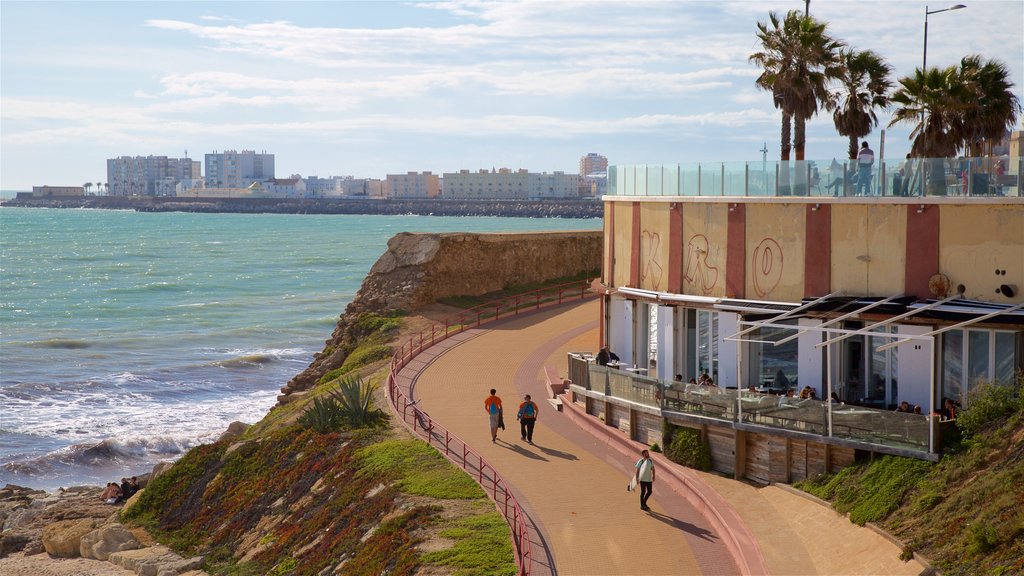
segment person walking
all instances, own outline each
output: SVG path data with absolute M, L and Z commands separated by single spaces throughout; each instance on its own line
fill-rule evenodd
M 501 426 L 502 410 L 502 401 L 496 394 L 496 390 L 491 388 L 490 395 L 484 401 L 485 410 L 488 414 L 492 443 L 496 443 L 497 429 Z
M 655 476 L 655 469 L 653 460 L 650 457 L 649 451 L 645 449 L 641 453 L 642 458 L 636 462 L 635 469 L 635 478 L 640 487 L 640 509 L 646 511 L 651 509 L 647 506 L 647 502 L 652 493 Z
M 531 396 L 528 393 L 519 407 L 517 418 L 520 422 L 522 439 L 533 445 L 532 441 L 533 433 L 537 417 L 539 411 L 537 405 L 531 400 Z
M 858 170 L 856 188 L 857 195 L 871 195 L 871 190 L 872 169 L 874 161 L 874 152 L 870 149 L 867 141 L 863 141 L 857 160 Z

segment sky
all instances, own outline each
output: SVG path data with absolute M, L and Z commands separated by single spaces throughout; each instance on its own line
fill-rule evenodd
M 618 165 L 760 160 L 766 143 L 768 160 L 778 160 L 780 116 L 767 93 L 753 86 L 760 71 L 747 60 L 758 48 L 755 25 L 772 11 L 804 10 L 804 1 L 678 2 L 602 1 L 493 2 L 478 0 L 425 2 L 23 2 L 1 0 L 0 5 L 0 190 L 28 190 L 34 185 L 75 185 L 106 180 L 106 158 L 154 155 L 200 159 L 208 152 L 248 149 L 275 154 L 276 175 L 382 177 L 390 173 L 508 168 L 577 173 L 580 156 L 596 151 Z M 997 59 L 1008 65 L 1017 95 L 1024 101 L 1024 2 L 962 0 L 968 8 L 928 16 L 928 66 L 949 66 L 969 53 Z M 827 22 L 832 34 L 858 50 L 873 49 L 889 61 L 897 79 L 921 66 L 926 3 L 912 0 L 811 1 L 810 14 Z M 808 122 L 807 159 L 844 157 L 848 141 L 836 133 L 829 113 Z M 886 128 L 885 157 L 903 157 L 909 149 L 909 125 Z M 868 137 L 877 153 L 889 114 L 880 114 L 881 125 Z M 953 5 L 932 0 L 931 11 Z

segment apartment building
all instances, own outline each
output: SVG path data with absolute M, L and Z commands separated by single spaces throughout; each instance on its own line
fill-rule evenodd
M 265 152 L 257 153 L 252 150 L 244 150 L 240 152 L 233 150 L 205 154 L 206 180 L 207 188 L 245 188 L 254 182 L 270 180 L 275 177 L 274 168 L 274 155 Z
M 385 185 L 387 198 L 435 198 L 440 196 L 441 189 L 439 176 L 427 171 L 422 173 L 410 172 L 403 174 L 390 174 L 386 176 Z
M 598 197 L 605 194 L 607 187 L 607 178 L 608 160 L 605 156 L 595 153 L 590 153 L 580 158 L 579 167 L 580 182 L 579 191 L 579 195 L 583 197 Z
M 107 160 L 107 181 L 110 195 L 121 196 L 161 196 L 174 195 L 177 182 L 201 178 L 201 163 L 187 158 L 176 158 L 149 155 L 151 156 L 124 156 Z
M 578 175 L 560 172 L 548 173 L 532 173 L 525 169 L 513 170 L 506 168 L 488 170 L 484 169 L 474 172 L 464 169 L 456 173 L 445 173 L 443 177 L 443 198 L 450 199 L 494 200 L 516 200 L 562 198 L 569 198 L 578 196 L 579 179 Z

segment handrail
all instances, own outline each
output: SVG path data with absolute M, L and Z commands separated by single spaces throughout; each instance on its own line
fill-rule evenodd
M 595 297 L 596 293 L 588 293 L 592 281 L 586 280 L 549 287 L 473 307 L 458 314 L 458 322 L 453 324 L 454 316 L 430 326 L 429 332 L 425 329 L 414 335 L 393 354 L 388 379 L 388 397 L 394 412 L 413 433 L 425 440 L 447 458 L 467 471 L 494 502 L 510 527 L 516 549 L 520 576 L 529 576 L 532 566 L 532 549 L 526 517 L 520 505 L 496 470 L 478 453 L 416 406 L 414 401 L 410 400 L 398 385 L 398 372 L 415 357 L 428 348 L 465 330 L 512 315 L 529 312 L 576 299 Z

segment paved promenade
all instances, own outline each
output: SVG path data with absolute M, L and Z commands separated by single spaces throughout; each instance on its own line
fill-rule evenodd
M 548 405 L 543 368 L 548 365 L 565 374 L 566 352 L 596 350 L 598 305 L 594 301 L 550 309 L 471 330 L 427 350 L 399 374 L 400 385 L 410 389 L 420 408 L 478 450 L 504 477 L 535 524 L 534 541 L 543 540 L 552 557 L 545 558 L 535 543 L 534 574 L 580 575 L 741 574 L 727 544 L 730 534 L 716 533 L 716 526 L 670 487 L 668 474 L 659 474 L 649 513 L 639 510 L 638 495 L 624 490 L 636 458 L 631 444 L 615 430 L 594 433 Z M 868 529 L 856 527 L 826 507 L 777 487 L 759 488 L 713 475 L 683 469 L 697 487 L 729 502 L 740 531 L 757 541 L 757 555 L 770 574 L 919 574 L 923 566 L 898 561 L 899 548 Z M 515 413 L 524 393 L 530 393 L 541 409 L 532 446 L 521 440 Z M 492 386 L 504 400 L 507 430 L 499 433 L 498 443 L 491 444 L 483 401 Z

